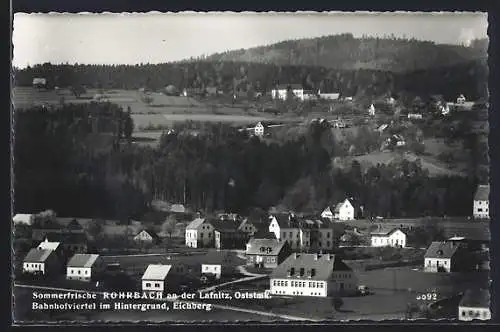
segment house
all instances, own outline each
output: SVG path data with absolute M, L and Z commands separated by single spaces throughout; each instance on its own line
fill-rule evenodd
M 246 246 L 246 251 L 247 265 L 256 266 L 267 268 L 275 268 L 285 260 L 291 254 L 291 249 L 288 242 L 275 239 L 263 238 L 254 238 L 249 240 Z
M 47 79 L 45 78 L 33 78 L 32 85 L 35 88 L 45 88 L 47 85 Z
M 265 135 L 265 131 L 266 127 L 262 122 L 259 122 L 255 125 L 254 130 L 254 135 L 258 137 L 263 137 Z
M 490 185 L 479 185 L 477 189 L 474 197 L 473 208 L 473 217 L 476 219 L 489 219 L 489 201 Z
M 95 254 L 76 254 L 68 261 L 66 268 L 66 278 L 70 280 L 78 280 L 87 281 L 96 280 L 99 275 L 104 269 L 104 265 L 99 255 Z
M 375 108 L 373 104 L 372 103 L 368 109 L 368 112 L 369 116 L 375 116 L 376 109 Z
M 321 217 L 330 220 L 336 220 L 340 221 L 355 220 L 355 209 L 353 205 L 348 198 L 343 201 L 337 204 L 333 207 L 329 206 L 321 213 Z
M 35 220 L 35 215 L 33 214 L 17 214 L 13 217 L 13 221 L 14 225 L 22 225 L 20 224 L 27 225 L 33 225 L 33 224 Z
M 310 246 L 309 239 L 309 233 L 301 228 L 301 223 L 299 219 L 293 214 L 288 214 L 279 213 L 270 216 L 269 232 L 273 232 L 278 240 L 288 242 L 292 250 L 301 249 L 306 249 Z
M 152 245 L 157 244 L 160 242 L 160 238 L 156 232 L 154 230 L 150 229 L 143 229 L 133 237 L 133 240 L 137 243 L 148 244 Z
M 237 229 L 242 232 L 243 232 L 247 233 L 249 237 L 254 236 L 259 230 L 258 226 L 262 225 L 261 224 L 260 222 L 254 221 L 249 220 L 251 219 L 245 218 L 239 225 Z
M 323 220 L 306 220 L 306 224 L 311 225 L 310 230 L 310 246 L 312 250 L 324 252 L 328 252 L 333 251 L 337 241 L 335 235 L 334 225 L 332 221 L 333 220 L 325 219 Z
M 338 120 L 333 120 L 333 128 L 337 128 L 342 129 L 347 127 L 347 125 L 344 120 L 340 119 Z
M 470 270 L 475 267 L 471 260 L 473 257 L 469 251 L 467 245 L 458 241 L 437 241 L 431 243 L 424 256 L 424 270 L 427 272 L 456 272 Z
M 379 126 L 376 130 L 377 131 L 381 133 L 386 130 L 389 126 L 388 124 L 383 124 Z
M 371 233 L 371 246 L 374 247 L 387 247 L 385 246 L 400 248 L 404 248 L 406 245 L 406 235 L 401 229 L 397 228 L 379 229 Z
M 141 279 L 142 289 L 143 292 L 155 292 L 164 293 L 167 289 L 167 278 L 172 268 L 172 265 L 156 264 L 150 264 L 147 268 L 143 275 Z
M 213 87 L 209 86 L 210 87 L 206 87 L 205 90 L 206 95 L 210 96 L 214 96 L 218 95 L 218 92 L 217 87 Z
M 314 91 L 310 90 L 304 90 L 303 96 L 303 100 L 317 100 L 318 96 Z
M 185 243 L 187 247 L 195 248 L 206 247 L 212 246 L 214 242 L 214 227 L 208 219 L 202 218 L 197 218 L 186 226 L 185 235 Z
M 28 253 L 24 258 L 22 267 L 23 273 L 31 274 L 36 275 L 50 275 L 56 274 L 60 267 L 60 262 L 56 254 L 53 250 L 33 248 Z
M 51 250 L 57 253 L 57 252 L 61 252 L 62 248 L 62 246 L 60 242 L 51 242 L 46 239 L 46 240 L 41 242 L 37 247 L 38 249 L 47 250 Z
M 234 222 L 230 220 L 213 220 L 211 223 L 213 227 L 214 233 L 214 240 L 215 248 L 220 249 L 244 249 L 247 242 L 250 237 L 250 234 L 239 230 L 239 224 Z
M 329 93 L 321 92 L 321 90 L 319 90 L 318 93 L 320 99 L 331 100 L 338 100 L 340 96 L 340 93 Z
M 235 269 L 237 257 L 235 253 L 230 251 L 226 251 L 212 250 L 207 253 L 202 259 L 201 271 L 202 275 L 213 275 L 215 279 L 219 279 L 223 276 L 230 275 L 234 273 Z
M 324 255 L 316 254 L 303 254 L 293 253 L 283 262 L 276 267 L 270 276 L 270 293 L 274 295 L 301 296 L 326 297 L 336 295 L 345 295 L 357 293 L 357 278 L 353 271 L 341 260 L 339 256 L 328 254 Z
M 386 103 L 389 105 L 394 105 L 396 102 L 395 97 L 394 99 L 391 95 L 390 97 L 386 98 Z
M 489 290 L 485 289 L 468 289 L 464 294 L 459 304 L 458 311 L 458 319 L 461 321 L 484 320 L 491 320 L 490 299 L 490 294 Z
M 404 147 L 406 144 L 406 142 L 403 136 L 398 134 L 394 134 L 386 139 L 383 145 L 383 147 L 395 148 Z
M 64 252 L 68 254 L 81 253 L 86 253 L 88 248 L 88 240 L 86 234 L 77 233 L 59 232 L 48 232 L 43 240 L 50 242 L 60 242 L 62 246 Z
M 182 204 L 172 204 L 170 207 L 170 212 L 173 213 L 186 213 L 187 211 L 184 205 Z
M 82 234 L 85 233 L 85 229 L 84 228 L 76 219 L 72 219 L 66 226 L 64 229 L 65 232 L 72 233 L 78 233 Z
M 461 94 L 457 97 L 456 102 L 458 104 L 464 104 L 466 101 L 466 99 L 464 95 L 462 94 Z
M 287 100 L 289 95 L 289 92 L 293 94 L 294 96 L 300 100 L 304 100 L 304 88 L 299 84 L 281 84 L 276 86 L 276 88 L 272 89 L 272 98 L 275 99 Z
M 441 115 L 445 116 L 450 114 L 450 110 L 449 105 L 445 103 L 446 104 L 442 104 L 439 109 L 441 114 Z

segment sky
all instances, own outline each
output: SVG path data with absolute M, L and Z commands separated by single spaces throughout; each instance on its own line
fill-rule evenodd
M 352 33 L 356 38 L 364 35 L 381 37 L 393 34 L 397 37 L 405 37 L 450 44 L 466 44 L 473 38 L 487 38 L 487 13 L 478 13 L 348 13 L 192 13 L 186 13 L 88 14 L 51 13 L 45 14 L 31 14 L 15 13 L 13 24 L 13 65 L 20 68 L 41 63 L 122 64 L 161 63 L 186 59 L 193 56 L 208 55 L 213 53 L 264 45 L 290 39 L 307 38 L 345 33 Z

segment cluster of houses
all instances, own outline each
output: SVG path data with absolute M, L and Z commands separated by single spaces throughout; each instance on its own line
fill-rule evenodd
M 291 96 L 298 99 L 302 101 L 322 99 L 327 100 L 340 100 L 340 93 L 331 91 L 326 92 L 321 90 L 315 91 L 306 89 L 300 84 L 278 84 L 275 88 L 271 90 L 271 95 L 273 99 L 286 100 Z

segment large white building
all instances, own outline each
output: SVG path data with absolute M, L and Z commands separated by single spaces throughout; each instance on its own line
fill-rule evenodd
M 104 265 L 99 255 L 95 254 L 76 254 L 68 261 L 66 269 L 66 278 L 70 280 L 74 280 L 89 281 L 93 280 L 99 273 L 103 271 Z
M 287 99 L 289 95 L 289 91 L 295 97 L 299 99 L 300 100 L 304 100 L 304 88 L 299 84 L 279 84 L 281 85 L 277 85 L 275 89 L 272 89 L 272 98 L 275 99 L 287 100 Z
M 461 321 L 484 320 L 491 320 L 490 301 L 490 294 L 489 290 L 484 289 L 480 289 L 476 290 L 468 289 L 464 294 L 459 304 L 458 313 L 458 319 Z
M 371 233 L 371 247 L 395 247 L 404 248 L 406 245 L 406 234 L 398 228 L 391 229 L 380 229 Z
M 357 292 L 357 278 L 353 271 L 337 256 L 329 255 L 293 253 L 283 262 L 275 268 L 270 277 L 270 293 L 274 295 L 325 297 L 340 294 L 351 294 Z
M 476 219 L 489 219 L 489 201 L 490 185 L 479 185 L 477 189 L 474 197 L 473 208 L 473 217 Z
M 155 264 L 150 264 L 147 268 L 141 279 L 142 288 L 143 292 L 158 292 L 163 293 L 167 288 L 167 278 L 171 270 L 172 265 Z
M 346 221 L 355 219 L 355 209 L 353 205 L 348 198 L 343 201 L 337 204 L 333 207 L 329 206 L 321 213 L 321 217 L 327 219 L 331 220 Z
M 207 247 L 211 246 L 214 242 L 214 228 L 208 220 L 204 218 L 197 218 L 190 223 L 186 228 L 185 233 L 185 243 L 187 247 L 196 248 Z

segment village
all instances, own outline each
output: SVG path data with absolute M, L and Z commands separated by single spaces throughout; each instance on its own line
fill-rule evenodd
M 177 221 L 192 215 L 194 220 L 176 223 L 169 228 L 135 222 L 123 229 L 130 251 L 124 247 L 114 253 L 103 247 L 96 248 L 88 231 L 94 221 L 68 218 L 58 218 L 55 212 L 49 210 L 36 214 L 18 214 L 14 217 L 15 233 L 34 245 L 16 265 L 16 284 L 104 292 L 155 293 L 154 299 L 180 300 L 168 294 L 191 294 L 185 300 L 224 304 L 236 302 L 235 306 L 272 308 L 273 301 L 308 298 L 333 299 L 326 311 L 343 313 L 344 308 L 358 302 L 371 302 L 370 297 L 377 298 L 378 293 L 405 293 L 405 300 L 389 314 L 410 317 L 451 317 L 466 320 L 477 318 L 486 320 L 490 315 L 486 290 L 475 287 L 469 289 L 467 285 L 488 285 L 487 279 L 481 278 L 489 269 L 488 240 L 471 234 L 466 227 L 450 236 L 433 239 L 426 248 L 411 233 L 420 226 L 418 221 L 381 219 L 362 219 L 360 207 L 347 197 L 343 202 L 327 207 L 317 215 L 306 215 L 293 213 L 271 213 L 259 219 L 228 213 L 204 216 L 197 212 L 193 214 L 182 204 L 167 204 L 157 201 L 157 208 L 167 216 L 177 215 Z M 473 217 L 465 222 L 471 224 L 483 223 L 488 220 L 489 186 L 479 186 L 473 204 Z M 455 285 L 445 283 L 446 277 L 451 275 L 461 280 Z M 292 307 L 287 313 L 284 307 L 269 309 L 290 314 L 298 314 Z M 311 315 L 317 319 L 330 318 L 322 313 Z M 399 274 L 400 285 L 393 284 Z M 353 313 L 369 317 L 370 313 Z M 386 273 L 382 279 L 373 276 Z M 114 225 L 114 233 L 121 227 Z M 106 227 L 113 228 L 109 220 Z

